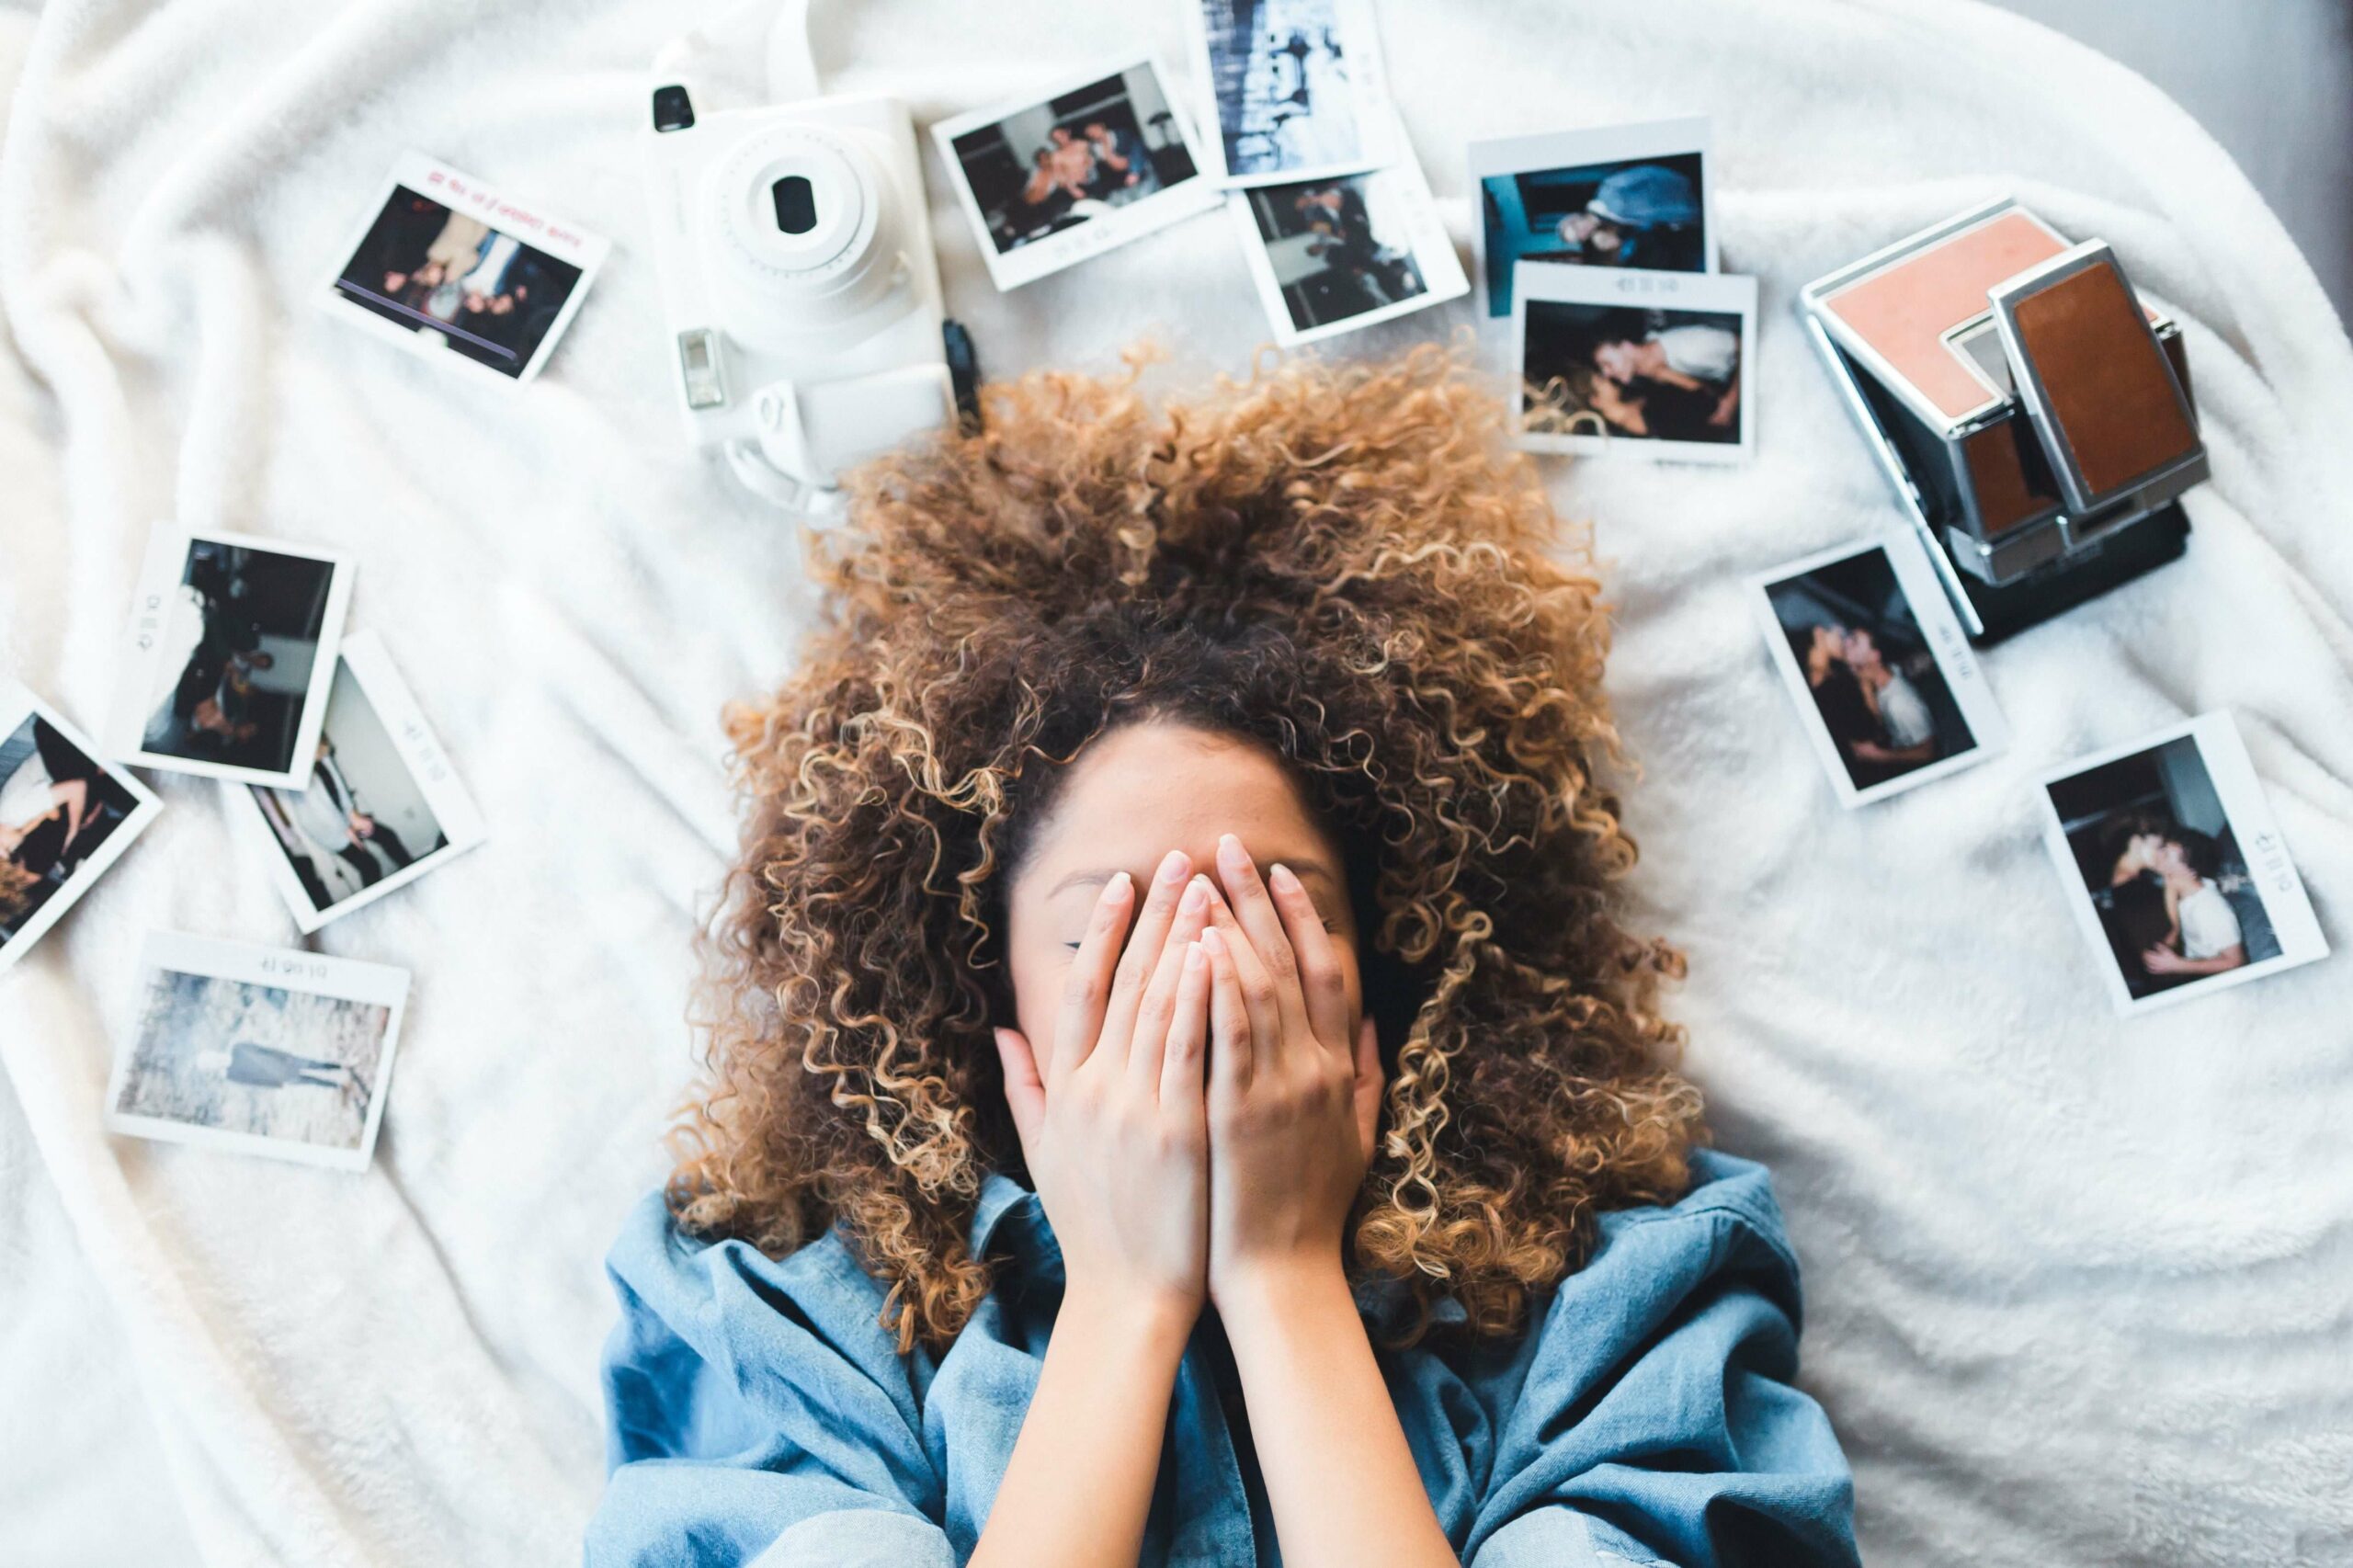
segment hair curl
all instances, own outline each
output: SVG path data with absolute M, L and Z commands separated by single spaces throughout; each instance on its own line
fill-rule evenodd
M 988 1029 L 1012 1012 L 1000 949 L 1004 891 L 1067 762 L 1093 737 L 1151 716 L 1251 737 L 1283 760 L 1345 851 L 1388 1082 L 1381 1136 L 1353 1221 L 1353 1268 L 1404 1285 L 1426 1328 L 1438 1299 L 1460 1301 L 1472 1335 L 1516 1331 L 1530 1297 L 1583 1261 L 1598 1211 L 1680 1195 L 1700 1102 L 1669 1063 L 1681 1034 L 1656 1008 L 1659 978 L 1681 974 L 1679 954 L 1619 928 L 1608 887 L 1636 854 L 1594 768 L 1617 744 L 1601 680 L 1609 629 L 1593 575 L 1548 555 L 1557 522 L 1529 460 L 1509 448 L 1500 398 L 1453 355 L 1427 347 L 1384 364 L 1336 366 L 1299 358 L 1157 407 L 1139 391 L 1140 360 L 1113 379 L 1040 372 L 985 391 L 986 424 L 881 460 L 852 478 L 854 529 L 812 546 L 829 615 L 783 689 L 727 716 L 749 821 L 704 944 L 708 1082 L 673 1134 L 672 1209 L 690 1233 L 739 1237 L 779 1256 L 835 1224 L 888 1294 L 882 1319 L 905 1348 L 946 1346 L 986 1293 L 990 1264 L 969 1254 L 966 1228 L 985 1172 L 1022 1170 Z

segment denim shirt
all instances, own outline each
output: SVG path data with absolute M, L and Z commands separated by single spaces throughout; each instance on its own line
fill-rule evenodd
M 994 1289 L 944 1355 L 901 1354 L 878 1321 L 885 1295 L 835 1232 L 778 1261 L 736 1240 L 704 1243 L 677 1233 L 658 1192 L 636 1208 L 608 1259 L 622 1310 L 604 1358 L 611 1478 L 585 1541 L 588 1564 L 957 1568 L 973 1552 L 1035 1389 L 1063 1287 L 1062 1258 L 1036 1196 L 996 1176 L 986 1182 L 970 1231 L 974 1254 L 1001 1259 Z M 1443 1335 L 1378 1358 L 1438 1521 L 1463 1562 L 1476 1568 L 1854 1564 L 1850 1473 L 1824 1415 L 1793 1386 L 1800 1307 L 1797 1271 L 1763 1167 L 1702 1150 L 1690 1192 L 1676 1205 L 1606 1214 L 1590 1260 L 1533 1307 L 1527 1333 L 1472 1343 Z M 1272 1568 L 1280 1559 L 1231 1358 L 1213 1312 L 1203 1313 L 1180 1364 L 1139 1568 Z M 1394 1290 L 1358 1295 L 1371 1327 L 1392 1326 L 1405 1304 Z

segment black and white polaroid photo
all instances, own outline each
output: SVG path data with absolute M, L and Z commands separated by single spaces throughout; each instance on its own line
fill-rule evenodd
M 2227 712 L 2194 718 L 2041 776 L 2046 842 L 2117 1011 L 2127 1017 L 2326 957 L 2328 946 L 2235 724 Z
M 1074 74 L 1023 99 L 937 123 L 931 128 L 992 278 L 1000 290 L 1009 290 L 1219 205 L 1222 194 L 1201 167 L 1199 150 L 1165 87 L 1166 76 L 1155 61 L 1147 58 Z
M 2008 726 L 1920 541 L 1905 534 L 1829 551 L 1749 578 L 1750 597 L 1775 665 L 1790 692 L 1818 757 L 1842 805 L 1851 808 L 1875 801 L 1978 763 L 2007 746 Z
M 1230 187 L 1366 172 L 1406 154 L 1404 139 L 1391 105 L 1370 0 L 1188 0 L 1192 73 L 1203 90 L 1203 149 L 1212 177 Z
M 116 1053 L 106 1101 L 105 1123 L 111 1131 L 356 1171 L 367 1168 L 378 1135 L 410 979 L 405 970 L 313 953 L 153 931 L 143 946 L 139 971 L 144 990 L 134 1036 Z
M 1514 268 L 1511 345 L 1521 446 L 1534 451 L 1586 454 L 1619 452 L 1661 460 L 1725 463 L 1745 461 L 1753 448 L 1756 411 L 1745 382 L 1755 354 L 1756 284 L 1752 277 L 1592 267 L 1554 262 L 1520 262 Z
M 163 808 L 156 797 L 139 779 L 103 762 L 94 743 L 54 709 L 15 682 L 0 676 L 0 972 L 13 965 L 101 878 Z
M 1512 283 L 1517 264 L 1529 261 L 1677 272 L 1715 272 L 1718 268 L 1715 230 L 1711 220 L 1707 118 L 1694 118 L 1472 142 L 1468 150 L 1470 172 L 1480 201 L 1479 252 L 1486 316 L 1500 319 L 1512 315 Z
M 1250 269 L 1278 341 L 1287 347 L 1347 332 L 1463 296 L 1470 286 L 1418 165 L 1410 158 L 1371 173 L 1252 187 L 1228 197 Z
M 297 791 L 261 786 L 231 787 L 231 808 L 262 852 L 275 884 L 301 931 L 306 935 L 428 874 L 483 842 L 487 835 L 482 816 L 380 640 L 371 632 L 358 632 L 344 642 L 306 789 Z
M 341 551 L 232 533 L 192 530 L 164 523 L 155 528 L 143 563 L 107 738 L 109 756 L 133 764 L 246 782 L 300 789 L 308 778 L 350 593 L 352 567 Z
M 608 242 L 543 208 L 510 199 L 488 184 L 418 153 L 401 156 L 343 248 L 320 299 L 328 311 L 366 331 L 423 355 L 477 365 L 515 384 L 536 375 L 575 313 L 609 249 Z

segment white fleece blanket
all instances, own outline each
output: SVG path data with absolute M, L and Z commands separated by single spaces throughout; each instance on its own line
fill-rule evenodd
M 1411 139 L 1467 249 L 1466 138 L 1698 110 L 1714 115 L 1724 266 L 1763 278 L 1757 461 L 1722 473 L 1601 460 L 1557 471 L 1563 511 L 1593 521 L 1622 627 L 1609 676 L 1633 756 L 1634 924 L 1688 947 L 1689 1054 L 1724 1145 L 1771 1162 L 1809 1278 L 1805 1373 L 1853 1455 L 1867 1555 L 1900 1564 L 2318 1564 L 2353 1558 L 2353 960 L 2338 959 L 2127 1025 L 2113 1019 L 2039 839 L 2031 772 L 2191 712 L 2234 709 L 2336 945 L 2353 946 L 2353 354 L 2306 266 L 2238 171 L 2180 110 L 2122 69 L 2008 15 L 1949 0 L 1383 3 L 1381 30 Z M 324 950 L 409 965 L 418 977 L 375 1167 L 360 1177 L 107 1137 L 98 1118 L 110 1048 L 131 1023 L 136 937 L 151 925 L 280 942 L 294 929 L 205 783 L 165 777 L 160 824 L 0 994 L 0 1559 L 26 1562 L 426 1564 L 565 1562 L 601 1486 L 595 1358 L 611 1313 L 598 1260 L 626 1205 L 663 1173 L 655 1138 L 685 1079 L 688 927 L 733 838 L 716 713 L 783 670 L 804 605 L 790 532 L 675 440 L 637 163 L 645 63 L 683 11 L 660 0 L 483 7 L 459 0 L 0 0 L 0 659 L 86 724 L 97 722 L 146 524 L 160 516 L 349 547 L 361 560 L 352 623 L 380 631 L 487 810 L 489 847 L 325 932 Z M 2018 733 L 2006 757 L 1860 813 L 1836 808 L 1740 601 L 1742 575 L 1885 525 L 1893 506 L 1790 314 L 1800 281 L 2006 187 L 2071 233 L 2104 235 L 2185 319 L 2214 461 L 2188 560 L 1996 651 L 1989 669 Z M 394 153 L 412 144 L 597 226 L 618 249 L 544 379 L 517 395 L 383 348 L 303 302 Z M 1237 369 L 1267 332 L 1225 218 L 1211 215 L 1007 297 L 993 290 L 927 148 L 948 293 L 994 370 L 1109 363 L 1120 346 L 1155 331 L 1195 368 Z M 1175 5 L 819 3 L 816 59 L 835 84 L 900 91 L 926 124 L 1148 37 L 1180 54 Z M 1364 354 L 1461 325 L 1461 304 L 1339 345 Z

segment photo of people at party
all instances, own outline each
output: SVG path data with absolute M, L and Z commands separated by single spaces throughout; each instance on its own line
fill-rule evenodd
M 1362 85 L 1352 74 L 1353 51 L 1374 47 L 1371 39 L 1351 37 L 1345 0 L 1199 0 L 1206 45 L 1226 175 L 1234 178 L 1271 177 L 1331 168 L 1367 159 Z
M 333 285 L 340 297 L 362 310 L 410 331 L 438 335 L 449 351 L 520 379 L 582 278 L 582 269 L 493 226 L 472 212 L 458 211 L 404 185 L 396 186 Z
M 2048 783 L 2049 797 L 2126 991 L 2135 1000 L 2278 958 L 2283 950 L 2264 900 L 2253 879 L 2229 811 L 2192 733 Z
M 297 791 L 255 785 L 251 792 L 314 915 L 324 915 L 438 854 L 450 843 L 423 788 L 347 661 L 338 665 L 307 790 Z
M 1510 315 L 1514 268 L 1519 261 L 1549 261 L 1662 271 L 1700 272 L 1708 269 L 1702 153 L 1688 153 L 1491 175 L 1480 180 L 1489 315 Z
M 1736 444 L 1742 439 L 1742 316 L 1733 312 L 1635 308 L 1531 298 L 1525 301 L 1526 428 L 1535 434 L 1582 435 L 1678 443 Z
M 1293 330 L 1304 332 L 1402 303 L 1428 292 L 1428 286 L 1415 253 L 1411 215 L 1386 172 L 1254 188 L 1246 195 L 1266 256 Z
M 143 754 L 273 773 L 290 772 L 333 592 L 335 562 L 200 538 L 189 541 L 179 583 L 165 599 L 159 633 L 165 648 L 140 745 Z
M 1865 792 L 1977 747 L 1978 744 L 1884 548 L 1876 546 L 1766 586 L 1767 597 L 1815 710 L 1855 790 Z
M 952 138 L 953 155 L 995 250 L 1001 255 L 1128 208 L 1199 177 L 1199 171 L 1155 72 L 1148 62 L 1061 93 Z
M 133 814 L 140 803 L 128 786 L 41 714 L 33 711 L 0 739 L 0 951 L 32 928 L 35 920 Z

